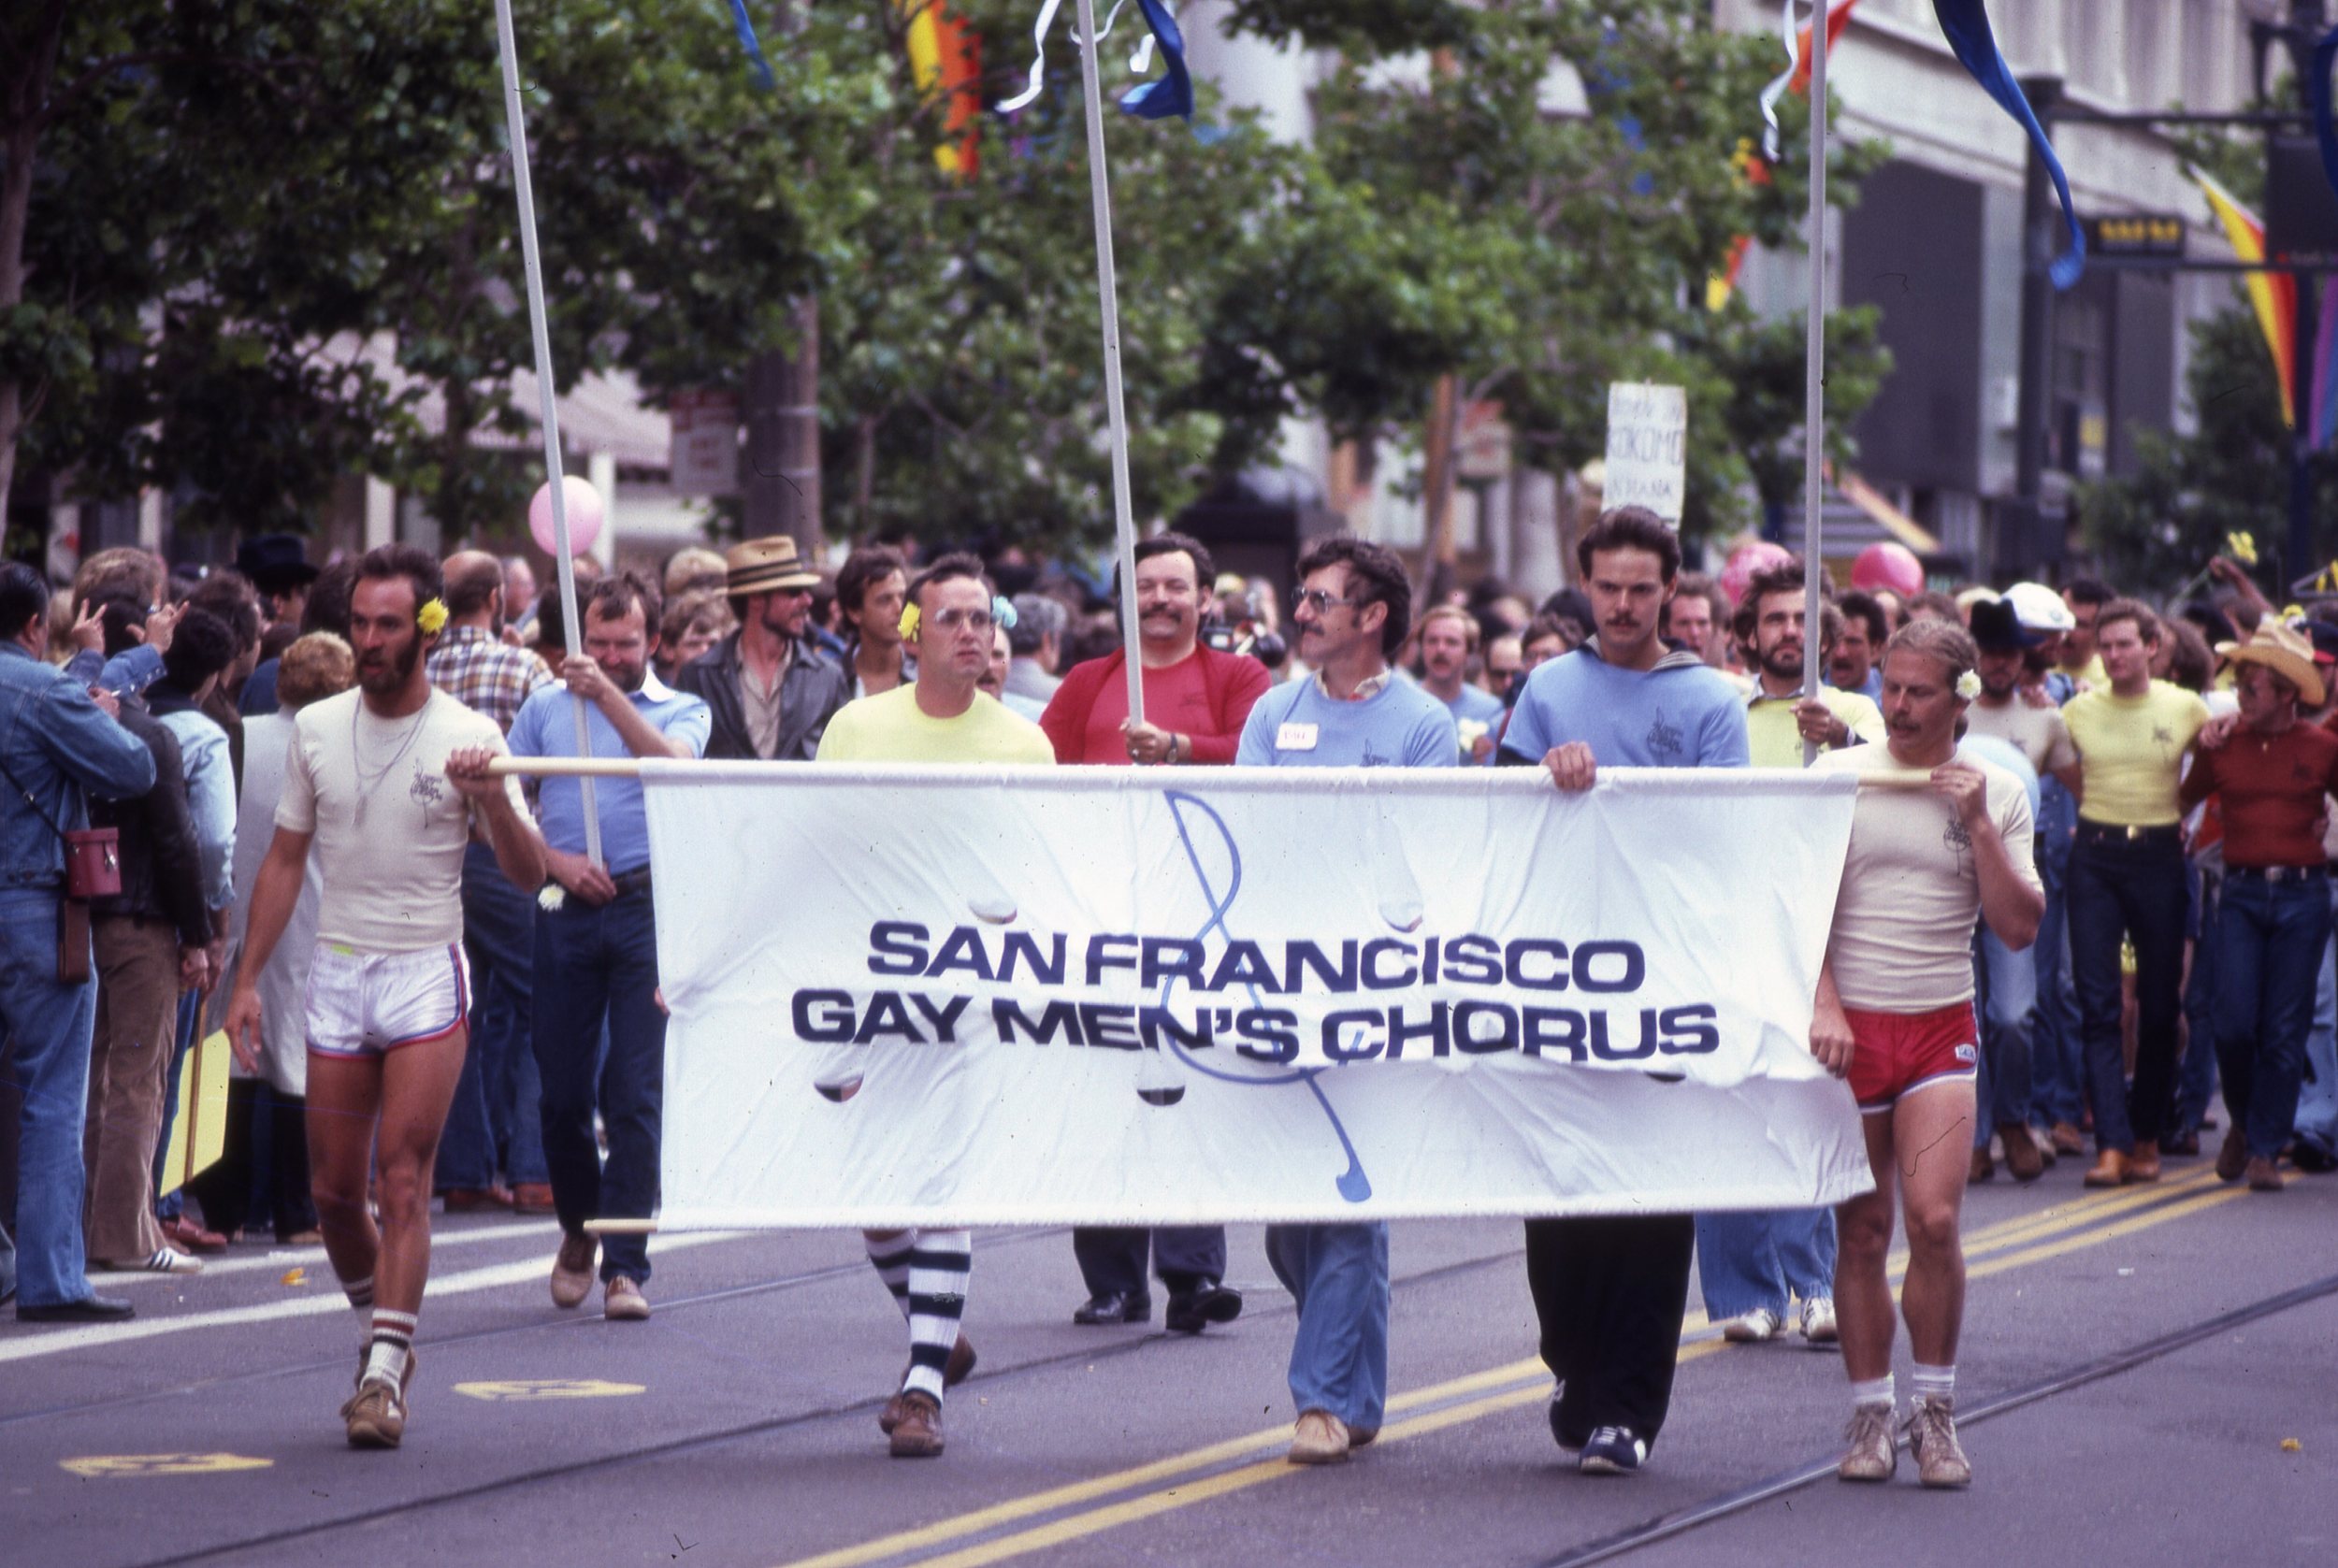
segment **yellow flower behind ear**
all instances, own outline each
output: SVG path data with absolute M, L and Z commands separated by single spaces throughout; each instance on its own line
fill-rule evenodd
M 2253 567 L 2258 564 L 2259 558 L 2252 533 L 2245 531 L 2235 531 L 2228 534 L 2226 540 L 2227 553 L 2244 567 Z
M 904 607 L 898 624 L 901 636 L 905 640 L 916 638 L 920 624 L 920 611 L 917 604 L 912 603 Z
M 438 597 L 434 597 L 422 606 L 417 612 L 417 624 L 425 634 L 435 634 L 443 629 L 449 618 L 449 611 L 443 600 Z

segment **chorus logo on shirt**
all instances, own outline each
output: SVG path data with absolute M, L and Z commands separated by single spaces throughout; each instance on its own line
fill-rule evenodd
M 1681 728 L 1667 722 L 1660 715 L 1652 724 L 1644 739 L 1644 742 L 1651 755 L 1668 760 L 1680 755 L 1683 749 L 1683 734 Z
M 1961 821 L 1952 817 L 1943 829 L 1942 840 L 1944 846 L 1956 860 L 1960 873 L 1966 869 L 1971 849 L 1971 839 L 1970 833 Z
M 418 764 L 409 791 L 410 797 L 426 809 L 439 804 L 446 798 L 446 785 L 440 777 L 426 770 Z

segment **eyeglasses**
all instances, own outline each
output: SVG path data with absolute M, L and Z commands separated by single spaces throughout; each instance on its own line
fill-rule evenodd
M 1321 589 L 1306 589 L 1297 594 L 1294 603 L 1296 609 L 1312 609 L 1319 617 L 1335 606 L 1352 607 L 1350 600 Z
M 995 616 L 988 610 L 965 610 L 953 608 L 938 611 L 932 618 L 932 624 L 945 633 L 953 633 L 962 628 L 987 635 L 992 631 L 995 625 Z

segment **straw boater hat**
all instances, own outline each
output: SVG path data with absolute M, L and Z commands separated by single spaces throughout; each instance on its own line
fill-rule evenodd
M 791 536 L 778 535 L 747 540 L 729 550 L 725 557 L 726 573 L 725 591 L 728 596 L 743 596 L 777 591 L 794 591 L 813 588 L 820 581 L 819 574 L 800 559 L 796 542 Z
M 2261 623 L 2249 642 L 2220 642 L 2215 652 L 2231 664 L 2249 662 L 2264 665 L 2297 687 L 2302 706 L 2317 709 L 2325 700 L 2326 689 L 2322 676 L 2315 662 L 2313 644 L 2303 636 L 2270 617 Z

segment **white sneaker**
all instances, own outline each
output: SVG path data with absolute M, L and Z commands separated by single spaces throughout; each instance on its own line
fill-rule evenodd
M 1819 1298 L 1806 1301 L 1801 1309 L 1799 1326 L 1802 1336 L 1812 1346 L 1831 1345 L 1839 1341 L 1839 1331 L 1834 1305 L 1830 1298 Z
M 173 1274 L 193 1274 L 202 1273 L 205 1264 L 201 1259 L 166 1245 L 147 1259 L 105 1261 L 98 1263 L 97 1268 L 117 1272 Z
M 1766 1307 L 1761 1307 L 1730 1320 L 1723 1328 L 1723 1338 L 1732 1343 L 1749 1344 L 1768 1342 L 1778 1337 L 1783 1330 L 1783 1320 L 1779 1314 Z

